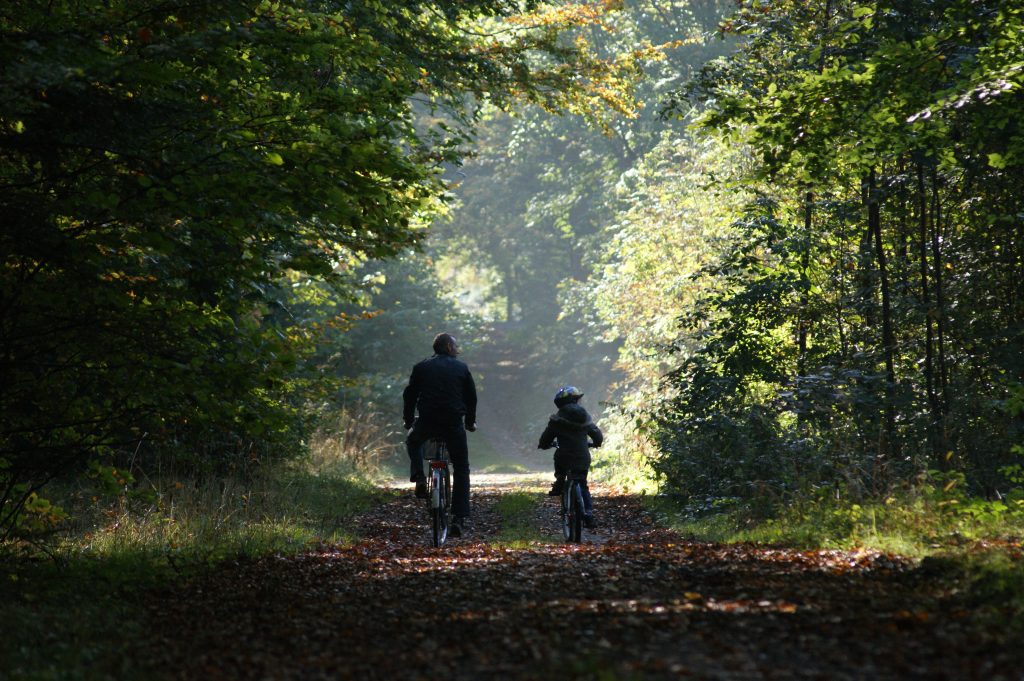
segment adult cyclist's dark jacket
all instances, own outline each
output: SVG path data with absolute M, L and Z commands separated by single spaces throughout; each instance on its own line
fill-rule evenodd
M 600 446 L 603 441 L 603 434 L 584 408 L 576 403 L 570 403 L 560 408 L 557 413 L 551 416 L 539 442 L 539 449 L 547 449 L 551 447 L 557 438 L 558 454 L 563 456 L 589 460 L 589 452 L 588 437 L 593 440 L 594 446 Z
M 437 354 L 414 365 L 408 385 L 403 392 L 404 407 L 403 418 L 405 423 L 411 423 L 417 411 L 421 419 L 431 422 L 447 423 L 463 419 L 468 425 L 476 422 L 477 397 L 473 378 L 466 364 L 450 355 Z

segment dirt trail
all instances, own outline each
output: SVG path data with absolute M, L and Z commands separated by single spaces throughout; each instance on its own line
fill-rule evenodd
M 534 477 L 477 478 L 474 485 L 475 516 L 468 535 L 437 550 L 428 546 L 423 506 L 404 491 L 358 521 L 363 540 L 350 546 L 328 546 L 305 555 L 225 564 L 214 573 L 154 597 L 151 653 L 159 671 L 179 679 L 726 679 L 1022 679 L 1023 654 L 971 612 L 953 607 L 919 570 L 897 558 L 874 553 L 814 552 L 689 542 L 650 523 L 637 499 L 603 490 L 594 499 L 602 527 L 578 547 L 558 543 L 555 502 L 544 497 L 536 521 L 552 540 L 518 549 L 489 543 L 501 528 L 494 501 L 515 488 L 542 496 Z
M 536 449 L 536 441 L 545 423 L 542 417 L 548 404 L 536 405 L 531 402 L 541 398 L 530 394 L 527 363 L 522 353 L 510 343 L 500 325 L 487 330 L 487 341 L 481 343 L 463 357 L 476 377 L 479 394 L 478 417 L 479 430 L 470 436 L 471 464 L 474 460 L 474 449 L 485 448 L 506 467 L 515 467 L 529 471 L 540 471 L 549 468 L 550 456 L 540 455 Z M 532 411 L 523 404 L 533 406 L 538 418 L 533 419 L 536 433 L 532 432 L 529 419 L 522 413 Z

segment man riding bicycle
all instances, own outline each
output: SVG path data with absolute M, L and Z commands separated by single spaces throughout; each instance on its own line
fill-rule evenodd
M 477 398 L 474 381 L 466 364 L 456 358 L 460 351 L 455 338 L 447 333 L 440 333 L 433 340 L 433 356 L 418 363 L 413 368 L 409 382 L 403 393 L 403 421 L 406 429 L 411 429 L 406 440 L 411 469 L 411 481 L 416 483 L 416 496 L 425 499 L 427 492 L 421 452 L 423 444 L 431 438 L 439 438 L 445 441 L 453 466 L 453 495 L 451 536 L 460 537 L 470 510 L 468 445 L 466 433 L 475 431 Z

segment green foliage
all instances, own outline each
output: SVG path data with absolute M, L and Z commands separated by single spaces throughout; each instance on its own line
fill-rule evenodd
M 470 315 L 458 309 L 453 299 L 455 294 L 445 282 L 438 280 L 433 256 L 429 254 L 405 253 L 392 260 L 368 262 L 358 271 L 367 285 L 367 300 L 361 306 L 364 313 L 343 336 L 347 347 L 343 363 L 339 362 L 338 370 L 345 376 L 400 374 L 404 382 L 412 365 L 432 353 L 431 344 L 435 334 L 445 330 L 452 332 L 470 350 L 479 329 L 478 322 Z
M 720 29 L 743 40 L 737 53 L 711 62 L 669 103 L 668 112 L 689 115 L 686 99 L 703 106 L 696 126 L 748 150 L 757 164 L 738 178 L 758 196 L 713 264 L 701 270 L 705 293 L 681 320 L 672 348 L 677 362 L 667 381 L 666 400 L 649 410 L 652 433 L 663 455 L 654 464 L 668 488 L 701 496 L 741 496 L 779 508 L 828 488 L 853 503 L 885 498 L 933 470 L 965 476 L 958 484 L 974 502 L 960 502 L 961 513 L 994 522 L 1011 512 L 1005 501 L 1016 496 L 1014 446 L 1019 444 L 1021 423 L 1007 412 L 1022 373 L 1021 192 L 1009 175 L 1019 172 L 1021 90 L 1020 49 L 1006 40 L 1021 29 L 1021 8 L 952 0 L 911 6 L 893 1 L 864 6 L 854 2 L 742 4 Z
M 49 533 L 68 516 L 60 506 L 54 505 L 51 501 L 40 496 L 35 492 L 27 492 L 24 484 L 11 486 L 11 496 L 23 498 L 21 511 L 13 521 L 14 530 L 23 535 L 36 536 Z
M 726 3 L 639 2 L 597 24 L 579 24 L 573 32 L 577 40 L 590 44 L 600 54 L 629 54 L 639 45 L 656 44 L 660 49 L 636 55 L 621 84 L 638 105 L 597 125 L 584 114 L 556 117 L 534 107 L 507 112 L 487 111 L 476 141 L 477 152 L 461 174 L 455 196 L 459 202 L 449 224 L 440 228 L 439 235 L 465 265 L 497 271 L 500 284 L 491 294 L 505 303 L 504 320 L 535 327 L 552 323 L 561 311 L 559 295 L 588 276 L 608 235 L 621 190 L 643 158 L 659 144 L 666 124 L 646 105 L 667 92 L 683 71 L 722 51 L 722 45 L 703 41 L 703 32 L 712 29 Z
M 788 225 L 778 219 L 776 204 L 764 199 L 751 204 L 744 218 L 736 225 L 738 236 L 719 262 L 706 266 L 699 276 L 711 278 L 711 288 L 681 320 L 681 326 L 696 333 L 684 341 L 698 345 L 692 352 L 677 344 L 676 351 L 686 357 L 685 363 L 669 374 L 669 381 L 680 390 L 666 405 L 668 411 L 657 419 L 654 436 L 665 455 L 653 464 L 659 473 L 687 492 L 702 495 L 773 495 L 780 499 L 798 480 L 795 469 L 806 463 L 806 444 L 787 440 L 788 423 L 777 418 L 778 389 L 797 361 L 789 339 L 788 311 L 796 305 L 804 281 L 789 265 L 790 253 L 802 245 Z M 816 476 L 806 469 L 803 480 L 812 482 Z

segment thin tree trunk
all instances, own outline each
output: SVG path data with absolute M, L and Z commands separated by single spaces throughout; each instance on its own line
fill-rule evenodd
M 880 203 L 876 186 L 876 171 L 872 169 L 869 176 L 868 208 L 869 230 L 874 235 L 875 255 L 879 273 L 882 301 L 883 350 L 886 371 L 885 441 L 880 454 L 886 457 L 898 455 L 898 445 L 895 434 L 895 379 L 894 354 L 895 344 L 891 313 L 891 296 L 889 285 L 886 255 L 881 232 Z
M 942 222 L 941 202 L 939 192 L 937 168 L 932 167 L 933 215 L 931 235 L 936 304 L 937 358 L 938 362 L 939 393 L 942 397 L 939 401 L 939 410 L 940 418 L 937 426 L 940 439 L 939 444 L 944 457 L 948 452 L 948 446 L 946 428 L 946 419 L 949 407 L 948 384 L 948 370 L 945 354 L 945 343 L 944 282 L 941 240 L 940 233 Z
M 845 359 L 848 355 L 848 350 L 845 326 L 843 317 L 844 313 L 843 302 L 847 294 L 846 269 L 847 254 L 846 249 L 846 220 L 844 218 L 839 220 L 840 237 L 836 246 L 837 277 L 839 284 L 836 299 L 835 311 L 836 325 L 839 337 L 841 356 Z
M 912 206 L 912 199 L 901 184 L 900 193 L 901 197 L 899 219 L 899 232 L 897 241 L 898 247 L 898 274 L 900 286 L 899 290 L 909 290 L 911 286 L 911 273 L 910 256 L 911 228 L 910 223 L 913 211 Z M 905 160 L 901 160 L 899 167 L 899 173 L 901 177 L 906 175 L 909 169 Z
M 925 361 L 924 370 L 926 382 L 926 390 L 930 416 L 928 435 L 930 449 L 934 462 L 941 464 L 942 458 L 936 429 L 941 419 L 937 395 L 935 390 L 934 365 L 933 313 L 928 275 L 928 208 L 923 166 L 918 162 L 917 171 L 917 186 L 919 201 L 919 256 L 922 306 L 925 312 L 924 322 L 925 328 Z
M 1018 220 L 1015 240 L 1016 248 L 1012 246 L 1007 250 L 1010 255 L 1009 275 L 1011 284 L 1011 294 L 1008 309 L 1010 319 L 1016 319 L 1024 317 L 1024 304 L 1024 277 L 1020 277 L 1019 273 L 1024 271 L 1024 221 Z M 1018 210 L 1019 214 L 1024 214 L 1024 201 L 1020 201 Z
M 810 191 L 805 194 L 804 235 L 805 242 L 801 256 L 801 285 L 800 308 L 798 327 L 798 375 L 806 375 L 807 370 L 806 361 L 808 335 L 811 322 L 809 312 L 809 271 L 811 233 L 813 210 L 813 195 Z
M 506 321 L 510 323 L 514 321 L 514 301 L 515 285 L 514 278 L 515 274 L 514 270 L 514 266 L 510 266 L 506 272 L 504 277 L 504 281 L 506 297 Z

